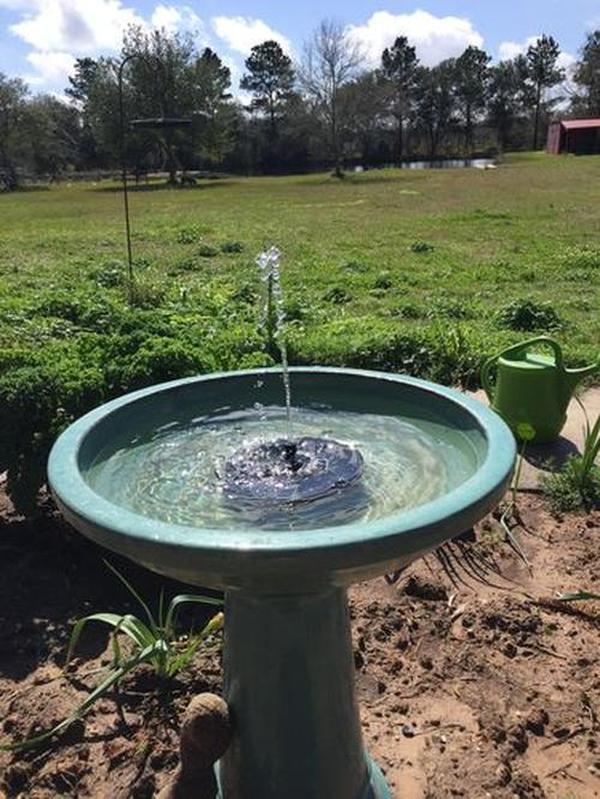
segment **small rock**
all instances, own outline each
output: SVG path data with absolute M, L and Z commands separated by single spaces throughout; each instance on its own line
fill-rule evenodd
M 548 724 L 549 718 L 547 712 L 542 708 L 533 708 L 526 716 L 525 721 L 526 729 L 536 735 L 540 736 L 544 735 L 545 726 Z
M 512 659 L 516 656 L 518 650 L 514 643 L 510 641 L 505 644 L 502 651 L 506 656 Z
M 433 668 L 433 662 L 430 656 L 422 656 L 419 661 L 420 664 L 423 669 L 428 670 L 432 670 Z
M 414 737 L 416 733 L 416 730 L 414 726 L 410 724 L 406 724 L 402 726 L 402 733 L 405 737 L 410 738 Z

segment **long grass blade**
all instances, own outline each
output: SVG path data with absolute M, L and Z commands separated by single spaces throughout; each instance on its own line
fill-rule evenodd
M 172 634 L 177 612 L 180 607 L 185 604 L 203 604 L 223 607 L 223 601 L 217 598 L 200 595 L 182 594 L 173 598 L 170 603 L 167 612 L 164 628 L 168 636 Z
M 104 681 L 93 690 L 79 707 L 64 720 L 48 731 L 32 738 L 11 744 L 0 744 L 0 751 L 22 751 L 36 747 L 65 731 L 70 725 L 87 713 L 96 700 L 105 695 L 112 686 L 133 668 L 141 663 L 150 659 L 154 651 L 155 645 L 147 647 L 116 669 L 112 671 Z
M 153 615 L 149 607 L 137 591 L 117 569 L 108 561 L 104 560 L 105 565 L 112 571 L 142 607 L 149 621 L 150 626 L 155 631 L 157 626 Z

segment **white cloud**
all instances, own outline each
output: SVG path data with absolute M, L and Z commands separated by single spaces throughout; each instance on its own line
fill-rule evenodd
M 132 8 L 123 6 L 121 0 L 87 0 L 83 3 L 78 0 L 31 0 L 25 12 L 25 19 L 11 26 L 11 32 L 38 50 L 45 52 L 49 51 L 76 52 L 80 54 L 91 53 L 101 50 L 116 50 L 120 45 L 124 29 L 131 24 L 141 24 L 142 20 Z
M 268 40 L 273 40 L 279 43 L 285 52 L 290 55 L 294 52 L 289 39 L 260 19 L 239 16 L 233 17 L 219 16 L 212 19 L 212 25 L 217 36 L 225 41 L 230 49 L 238 52 L 244 55 L 248 55 L 253 46 Z
M 530 45 L 534 45 L 542 34 L 528 37 L 524 42 L 504 41 L 499 45 L 498 52 L 500 60 L 507 60 L 512 59 L 521 54 L 525 54 Z M 561 51 L 558 57 L 557 66 L 566 70 L 568 73 L 577 60 L 575 56 L 565 51 Z
M 186 31 L 197 35 L 199 47 L 207 43 L 202 21 L 189 5 L 178 6 L 158 3 L 148 19 L 142 18 L 131 5 L 126 5 L 124 0 L 0 0 L 0 7 L 6 7 L 19 12 L 21 19 L 9 27 L 11 33 L 34 48 L 27 56 L 28 61 L 38 72 L 24 77 L 35 86 L 57 86 L 64 83 L 77 56 L 92 55 L 118 52 L 121 46 L 124 32 L 129 25 L 136 24 L 146 29 L 163 28 L 169 32 Z
M 154 10 L 151 19 L 151 26 L 157 29 L 164 29 L 169 32 L 173 32 L 177 30 L 182 19 L 182 13 L 177 7 L 173 6 L 158 5 Z
M 64 52 L 32 52 L 27 55 L 27 61 L 36 69 L 36 73 L 27 77 L 27 81 L 35 85 L 54 84 L 66 84 L 68 76 L 72 73 L 75 59 L 72 54 Z
M 201 19 L 190 6 L 177 6 L 160 4 L 155 7 L 150 19 L 150 27 L 154 29 L 165 29 L 168 33 L 172 33 L 185 31 L 199 35 L 204 33 L 204 26 Z
M 469 44 L 481 47 L 484 39 L 473 26 L 469 19 L 452 16 L 438 17 L 420 9 L 408 14 L 393 14 L 387 11 L 377 11 L 362 25 L 350 25 L 347 32 L 361 47 L 370 63 L 374 66 L 380 62 L 382 50 L 392 45 L 397 36 L 406 36 L 411 44 L 416 47 L 418 57 L 426 66 L 432 66 L 447 58 L 459 56 Z

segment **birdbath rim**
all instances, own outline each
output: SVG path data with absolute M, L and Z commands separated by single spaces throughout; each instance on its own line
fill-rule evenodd
M 48 467 L 49 483 L 62 509 L 85 523 L 135 541 L 190 551 L 245 553 L 254 556 L 278 554 L 287 555 L 310 550 L 342 549 L 392 539 L 402 549 L 402 538 L 419 531 L 432 531 L 451 520 L 457 534 L 476 522 L 482 506 L 487 513 L 494 499 L 500 499 L 506 489 L 516 455 L 514 438 L 503 421 L 481 403 L 456 390 L 413 377 L 374 371 L 314 366 L 291 368 L 291 373 L 342 375 L 409 386 L 436 397 L 445 408 L 467 414 L 486 439 L 485 458 L 474 474 L 456 488 L 424 504 L 374 520 L 361 520 L 341 525 L 307 530 L 220 529 L 197 527 L 162 521 L 144 516 L 111 502 L 94 491 L 83 476 L 80 460 L 81 447 L 89 434 L 100 422 L 132 403 L 197 383 L 259 376 L 277 372 L 277 368 L 244 370 L 191 377 L 154 385 L 115 399 L 91 411 L 76 421 L 58 438 L 51 452 Z

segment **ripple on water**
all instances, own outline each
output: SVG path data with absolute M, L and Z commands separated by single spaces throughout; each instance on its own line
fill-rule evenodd
M 430 421 L 412 422 L 398 417 L 300 408 L 292 409 L 290 434 L 295 438 L 309 437 L 331 439 L 354 448 L 363 456 L 363 478 L 349 486 L 308 502 L 265 504 L 245 501 L 228 492 L 223 478 L 225 464 L 238 450 L 285 437 L 288 431 L 285 408 L 269 407 L 220 414 L 191 421 L 183 426 L 170 426 L 143 440 L 137 438 L 126 447 L 117 450 L 106 448 L 99 455 L 85 477 L 92 488 L 113 503 L 149 518 L 185 525 L 221 529 L 310 529 L 340 525 L 361 519 L 373 520 L 426 503 L 458 486 L 473 474 L 477 466 L 477 454 L 467 435 L 457 430 L 450 444 L 446 425 Z

